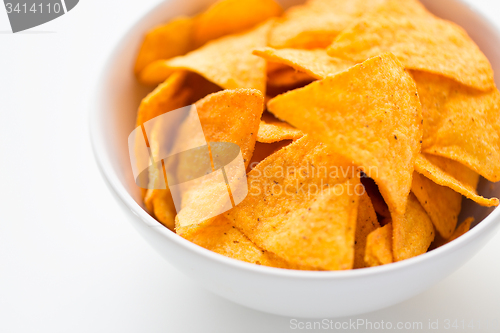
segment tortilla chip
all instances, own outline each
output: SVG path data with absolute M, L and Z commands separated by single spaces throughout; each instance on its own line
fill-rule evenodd
M 265 59 L 269 62 L 281 63 L 289 66 L 298 71 L 303 72 L 316 79 L 323 79 L 330 75 L 333 75 L 345 70 L 355 65 L 355 63 L 350 61 L 328 56 L 325 50 L 321 49 L 309 50 L 287 49 L 281 49 L 277 50 L 272 48 L 267 47 L 262 49 L 254 50 L 253 54 L 257 55 Z
M 223 216 L 219 216 L 208 226 L 203 228 L 192 234 L 188 240 L 196 244 L 209 250 L 231 258 L 259 265 L 282 268 L 299 268 L 293 267 L 273 254 L 259 248 L 237 229 L 233 226 L 229 220 Z
M 257 24 L 263 22 L 272 17 L 279 16 L 282 12 L 281 6 L 272 0 L 220 0 L 214 4 L 204 12 L 196 18 L 194 29 L 194 37 L 195 43 L 198 47 L 211 40 L 230 34 L 238 33 L 251 28 Z
M 382 53 L 390 52 L 397 56 L 407 69 L 419 70 L 442 75 L 474 88 L 487 91 L 495 87 L 492 68 L 488 60 L 478 47 L 462 28 L 451 22 L 431 16 L 408 15 L 404 16 L 379 11 L 365 17 L 356 24 L 342 32 L 328 49 L 329 55 L 359 62 Z
M 286 67 L 280 70 L 275 70 L 267 73 L 267 84 L 271 94 L 276 95 L 275 90 L 278 91 L 286 91 L 301 87 L 314 81 L 315 79 L 306 73 L 298 71 L 290 67 Z M 268 62 L 268 64 L 273 64 L 272 62 Z
M 189 91 L 185 89 L 182 89 L 187 73 L 180 71 L 173 73 L 164 83 L 161 84 L 152 92 L 142 100 L 139 108 L 136 122 L 137 126 L 144 124 L 145 122 L 165 113 L 188 105 Z
M 135 64 L 134 69 L 136 76 L 148 65 L 158 60 L 164 59 L 168 59 L 185 54 L 193 49 L 193 19 L 185 17 L 181 17 L 175 19 L 164 25 L 155 28 L 147 33 L 140 48 Z
M 247 173 L 249 172 L 265 159 L 289 144 L 292 143 L 292 140 L 286 140 L 272 143 L 261 143 L 257 141 L 255 145 L 255 149 L 251 160 L 247 169 Z
M 351 163 L 339 155 L 329 152 L 324 146 L 306 135 L 270 156 L 256 166 L 247 176 L 249 187 L 249 193 L 246 199 L 226 214 L 234 224 L 258 246 L 275 254 L 290 263 L 314 268 L 331 270 L 352 268 L 354 253 L 354 238 L 358 201 L 358 196 L 355 191 L 360 191 L 357 170 Z
M 378 187 L 375 182 L 371 178 L 365 177 L 361 177 L 362 183 L 366 191 L 377 214 L 384 218 L 390 218 L 391 216 L 388 207 L 379 191 Z
M 426 177 L 430 179 L 437 184 L 448 187 L 470 199 L 483 206 L 490 207 L 499 205 L 499 200 L 496 198 L 487 199 L 477 194 L 476 188 L 479 180 L 479 175 L 460 163 L 443 157 L 425 154 L 419 154 L 415 163 L 415 170 Z
M 192 72 L 188 72 L 184 84 L 185 87 L 189 87 L 191 94 L 189 100 L 189 104 L 193 104 L 200 100 L 208 95 L 218 92 L 222 90 L 219 86 L 209 81 L 202 76 L 196 73 Z
M 151 64 L 142 71 L 139 79 L 146 84 L 159 84 L 175 70 L 182 69 L 198 73 L 210 81 L 225 89 L 246 88 L 252 88 L 257 89 L 265 93 L 266 77 L 266 62 L 261 58 L 256 56 L 251 53 L 254 49 L 265 46 L 267 42 L 267 35 L 273 22 L 267 22 L 250 31 L 235 35 L 226 36 L 208 43 L 202 47 L 185 55 L 165 61 L 161 60 Z
M 354 263 L 353 268 L 361 268 L 368 267 L 365 263 L 364 259 L 368 235 L 378 228 L 380 228 L 380 225 L 377 219 L 376 213 L 369 197 L 366 192 L 359 199 L 358 213 L 357 218 L 355 235 L 354 256 Z
M 285 12 L 284 16 L 272 30 L 269 39 L 269 45 L 275 48 L 299 48 L 303 49 L 324 48 L 328 46 L 338 34 L 354 22 L 359 17 L 367 12 L 376 8 L 385 1 L 381 0 L 375 0 L 371 1 L 361 0 L 310 0 L 302 5 L 292 7 Z
M 237 144 L 241 150 L 245 168 L 250 164 L 257 136 L 261 115 L 263 111 L 263 96 L 260 91 L 251 89 L 239 89 L 235 90 L 227 90 L 210 95 L 195 104 L 198 116 L 200 120 L 206 142 L 227 142 Z M 176 219 L 176 232 L 189 239 L 189 234 L 209 225 L 211 220 L 204 221 L 198 217 L 204 212 L 193 211 L 190 206 L 199 207 L 204 202 L 220 202 L 224 204 L 225 198 L 220 196 L 228 192 L 225 181 L 220 182 L 217 175 L 214 171 L 211 176 L 198 183 L 190 183 L 189 188 L 185 187 L 182 199 L 182 209 Z M 183 174 L 177 178 L 188 179 L 183 173 L 200 174 L 191 170 L 195 168 L 203 167 L 202 163 L 193 163 L 192 157 L 186 156 L 186 160 L 180 158 L 177 171 Z M 189 129 L 180 129 L 190 134 Z M 190 138 L 189 134 L 179 136 Z M 196 202 L 196 205 L 190 205 L 191 202 Z M 215 160 L 214 153 L 211 160 Z M 187 221 L 182 224 L 178 221 Z M 227 172 L 227 177 L 232 176 Z
M 388 224 L 373 231 L 368 235 L 366 242 L 366 249 L 364 259 L 366 267 L 373 267 L 393 263 L 392 239 L 393 233 L 392 223 L 388 223 Z
M 246 167 L 248 165 L 252 156 L 264 107 L 263 103 L 264 99 L 260 91 L 253 89 L 237 89 L 235 90 L 227 90 L 210 95 L 196 103 L 198 113 L 206 140 L 209 142 L 229 142 L 237 144 L 240 147 Z
M 458 238 L 466 233 L 470 230 L 471 226 L 471 225 L 474 221 L 474 217 L 470 217 L 465 220 L 465 221 L 461 223 L 453 233 L 451 237 L 449 238 L 448 242 L 450 242 Z
M 397 214 L 393 214 L 392 218 L 393 230 L 393 252 L 395 261 L 399 261 L 411 258 L 427 252 L 428 249 L 435 237 L 435 233 L 433 225 L 429 217 L 413 193 L 409 194 L 406 212 L 404 215 Z
M 165 189 L 148 189 L 145 196 L 144 200 L 145 204 L 149 211 L 153 213 L 155 218 L 164 225 L 171 230 L 174 230 L 175 225 L 175 221 L 176 211 L 171 192 L 169 188 Z
M 294 128 L 288 124 L 277 119 L 272 115 L 267 112 L 262 115 L 257 137 L 257 141 L 263 143 L 272 143 L 281 141 L 286 140 L 296 140 L 303 136 L 303 134 L 301 131 Z
M 279 96 L 268 102 L 268 110 L 280 119 L 326 143 L 332 150 L 344 155 L 355 163 L 371 178 L 375 180 L 389 208 L 403 214 L 406 206 L 407 196 L 410 190 L 414 161 L 420 150 L 420 142 L 422 135 L 422 119 L 419 100 L 414 82 L 394 56 L 389 54 L 376 57 L 336 75 Z
M 169 186 L 165 179 L 165 171 L 161 162 L 162 156 L 166 156 L 168 151 L 172 148 L 166 144 L 172 128 L 172 126 L 176 126 L 175 120 L 170 123 L 160 120 L 153 124 L 147 136 L 152 160 L 157 161 L 156 167 L 148 167 L 148 188 L 144 200 L 145 205 L 149 212 L 153 214 L 155 218 L 169 229 L 174 230 L 175 224 L 175 217 L 177 213 Z M 149 127 L 147 124 L 145 127 Z
M 500 116 L 500 92 L 496 89 L 486 92 L 477 91 L 440 76 L 416 71 L 412 73 L 416 82 L 421 102 L 424 119 L 424 131 L 422 151 L 454 160 L 463 164 L 489 180 L 495 182 L 500 180 Z
M 434 226 L 441 236 L 445 238 L 449 238 L 455 229 L 457 224 L 459 214 L 461 209 L 462 195 L 447 187 L 436 184 L 431 180 L 416 172 L 415 171 L 413 177 L 412 192 L 413 192 L 431 220 Z
M 437 237 L 431 246 L 431 249 L 435 249 L 444 245 L 458 238 L 470 230 L 471 225 L 474 221 L 474 217 L 469 217 L 460 224 L 459 225 L 448 240 L 442 237 Z

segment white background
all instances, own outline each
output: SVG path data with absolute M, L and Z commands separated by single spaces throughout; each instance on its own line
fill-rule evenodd
M 0 332 L 286 332 L 290 330 L 290 318 L 273 316 L 238 306 L 207 292 L 183 276 L 151 250 L 128 223 L 104 184 L 94 162 L 89 142 L 87 125 L 89 106 L 97 76 L 110 50 L 128 27 L 158 1 L 82 0 L 71 12 L 56 20 L 23 33 L 11 34 L 5 9 L 0 8 Z M 439 284 L 417 297 L 394 307 L 358 317 L 372 321 L 420 321 L 439 320 L 442 328 L 445 320 L 465 320 L 466 326 L 474 319 L 476 328 L 481 320 L 482 329 L 451 329 L 460 332 L 500 332 L 500 322 L 495 330 L 485 328 L 486 323 L 495 318 L 500 321 L 500 233 L 468 264 Z M 496 0 L 469 0 L 479 10 L 500 26 L 500 3 Z

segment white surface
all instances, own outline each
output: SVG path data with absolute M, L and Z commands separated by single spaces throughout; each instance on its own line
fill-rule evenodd
M 87 132 L 88 101 L 102 64 L 110 49 L 126 28 L 157 1 L 126 2 L 85 0 L 63 17 L 27 32 L 14 35 L 5 32 L 10 30 L 5 11 L 0 9 L 0 265 L 0 332 L 257 332 L 285 332 L 290 330 L 290 318 L 272 316 L 246 309 L 212 295 L 185 278 L 149 248 L 127 222 L 105 186 L 94 163 Z M 450 330 L 464 332 L 500 332 L 500 322 L 495 330 L 485 328 L 487 321 L 497 318 L 500 311 L 500 268 L 497 261 L 500 250 L 499 234 L 478 255 L 461 269 L 438 285 L 418 297 L 394 307 L 358 317 L 371 321 L 424 322 L 439 320 L 442 332 L 445 320 L 465 320 L 466 329 Z M 500 4 L 494 1 L 476 0 L 473 5 L 494 21 L 500 13 Z M 482 321 L 482 329 L 467 329 L 470 320 Z

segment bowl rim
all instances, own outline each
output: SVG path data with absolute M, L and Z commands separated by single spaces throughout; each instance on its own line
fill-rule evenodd
M 338 271 L 313 271 L 284 269 L 252 264 L 218 254 L 195 244 L 185 239 L 171 231 L 155 219 L 133 199 L 115 173 L 110 159 L 106 152 L 105 145 L 100 143 L 105 141 L 104 134 L 99 131 L 102 116 L 104 111 L 102 106 L 105 95 L 107 79 L 112 69 L 111 65 L 114 59 L 119 56 L 121 50 L 125 45 L 130 35 L 134 33 L 142 23 L 163 7 L 168 5 L 171 0 L 164 0 L 155 5 L 143 15 L 137 18 L 131 26 L 122 36 L 111 50 L 101 68 L 97 83 L 94 89 L 92 107 L 89 114 L 89 132 L 91 144 L 97 166 L 106 183 L 115 196 L 124 203 L 137 218 L 148 227 L 153 228 L 157 233 L 194 254 L 221 265 L 225 265 L 251 273 L 283 278 L 315 280 L 338 280 L 371 277 L 403 270 L 410 266 L 416 266 L 435 259 L 445 257 L 473 242 L 484 233 L 493 228 L 494 224 L 500 222 L 500 207 L 496 207 L 493 211 L 468 232 L 457 239 L 438 248 L 415 257 L 381 266 Z M 468 3 L 463 0 L 452 0 L 464 6 L 476 16 L 480 18 L 489 29 L 497 33 L 500 40 L 500 30 L 487 18 Z

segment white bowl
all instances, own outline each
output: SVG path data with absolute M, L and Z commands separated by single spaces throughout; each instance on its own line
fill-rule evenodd
M 106 181 L 121 207 L 128 212 L 129 220 L 150 245 L 175 267 L 197 281 L 207 289 L 231 301 L 257 310 L 292 317 L 337 317 L 361 314 L 390 306 L 419 294 L 452 273 L 478 252 L 494 235 L 500 225 L 500 210 L 484 208 L 465 200 L 462 217 L 473 215 L 480 223 L 464 236 L 440 248 L 415 258 L 384 266 L 359 270 L 332 272 L 295 271 L 259 266 L 231 259 L 209 251 L 185 240 L 161 225 L 145 211 L 131 171 L 126 138 L 134 128 L 137 108 L 140 100 L 147 92 L 137 84 L 132 72 L 135 55 L 145 32 L 152 27 L 181 14 L 193 15 L 210 4 L 212 0 L 171 0 L 160 4 L 134 24 L 118 44 L 108 61 L 97 88 L 90 123 L 91 138 L 97 162 Z M 500 34 L 486 19 L 458 0 L 422 0 L 435 15 L 454 21 L 464 27 L 490 60 L 500 82 Z M 482 180 L 478 191 L 485 196 L 500 196 L 500 186 Z M 281 1 L 286 7 L 300 1 Z

